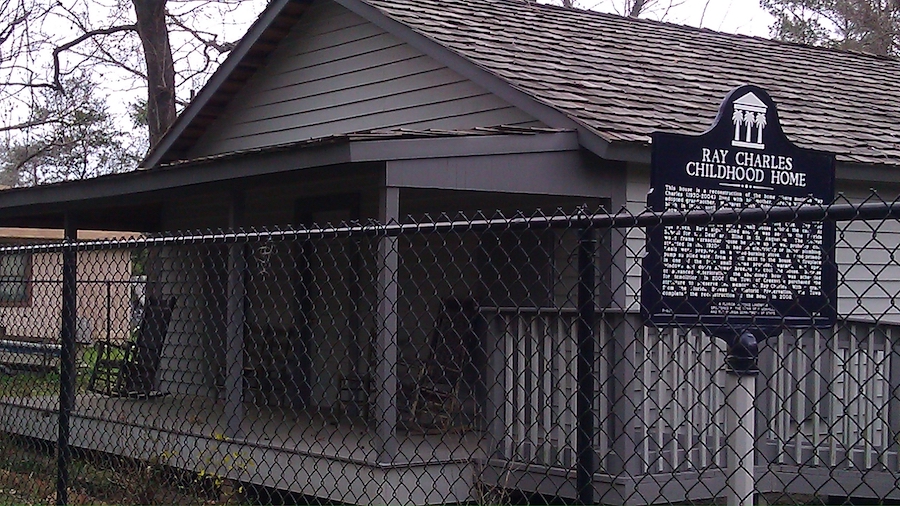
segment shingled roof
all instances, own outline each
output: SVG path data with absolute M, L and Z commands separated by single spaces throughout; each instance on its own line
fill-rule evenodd
M 778 105 L 785 132 L 797 145 L 836 152 L 841 162 L 900 165 L 900 63 L 896 59 L 803 46 L 594 12 L 507 0 L 365 0 L 385 14 L 449 48 L 513 84 L 517 88 L 562 111 L 610 142 L 648 143 L 652 131 L 703 132 L 715 117 L 719 103 L 729 90 L 741 84 L 754 84 L 767 89 Z
M 535 103 L 564 114 L 590 136 L 595 136 L 608 146 L 645 147 L 653 131 L 701 132 L 709 127 L 725 94 L 740 84 L 755 84 L 767 90 L 778 105 L 785 133 L 799 146 L 834 151 L 840 162 L 900 166 L 900 63 L 897 59 L 811 47 L 589 11 L 536 4 L 519 0 L 334 0 L 391 31 L 406 31 L 460 57 L 463 64 L 485 71 Z M 223 104 L 222 90 L 212 89 L 208 103 L 193 104 L 194 109 L 169 135 L 191 137 L 193 116 L 211 118 L 210 104 Z M 302 15 L 302 9 L 290 8 L 291 0 L 275 1 L 264 14 L 285 26 Z M 184 145 L 189 139 L 169 140 L 169 145 Z M 272 10 L 278 2 L 282 11 L 273 16 Z M 221 89 L 229 89 L 230 78 L 224 79 Z

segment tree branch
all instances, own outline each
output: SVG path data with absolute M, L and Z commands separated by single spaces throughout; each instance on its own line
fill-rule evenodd
M 206 47 L 216 50 L 221 54 L 227 53 L 233 50 L 236 46 L 238 42 L 232 42 L 218 43 L 215 39 L 215 35 L 211 33 L 199 31 L 187 26 L 177 17 L 167 12 L 167 17 L 172 24 L 180 28 L 191 35 Z M 204 38 L 204 35 L 211 36 L 212 38 Z
M 6 42 L 12 35 L 17 25 L 25 22 L 28 18 L 29 13 L 24 11 L 19 17 L 15 18 L 7 23 L 6 27 L 0 32 L 0 44 Z
M 90 55 L 91 58 L 99 62 L 107 64 L 121 69 L 128 73 L 129 73 L 142 80 L 146 80 L 147 78 L 146 74 L 135 68 L 131 67 L 124 62 L 118 59 L 105 48 L 100 46 L 98 49 L 102 56 L 94 55 Z M 88 55 L 82 54 L 82 56 L 88 57 Z
M 634 0 L 631 6 L 631 8 L 627 16 L 633 18 L 638 18 L 641 14 L 646 6 L 647 2 L 646 0 Z
M 48 152 L 52 146 L 52 143 L 45 142 L 44 144 L 39 146 L 37 150 L 29 153 L 26 146 L 26 151 L 25 156 L 18 160 L 15 160 L 13 164 L 5 170 L 13 172 L 16 176 L 17 181 L 20 180 L 19 175 L 23 168 L 32 160 Z M 33 187 L 39 183 L 36 180 L 32 182 Z M 36 173 L 33 177 L 36 179 Z
M 137 25 L 130 24 L 89 31 L 74 39 L 55 48 L 52 53 L 54 68 L 53 84 L 56 90 L 62 91 L 63 89 L 60 78 L 61 72 L 60 67 L 59 54 L 72 48 L 89 39 L 97 36 L 108 35 L 128 31 L 132 31 L 137 32 Z
M 0 82 L 0 87 L 10 86 L 11 87 L 36 88 L 44 88 L 57 89 L 56 84 L 44 83 L 38 83 L 16 82 Z
M 62 124 L 66 123 L 62 119 L 56 118 L 41 118 L 39 119 L 34 119 L 12 125 L 0 125 L 0 132 L 3 132 L 17 130 L 21 130 L 38 126 L 48 125 L 53 123 Z

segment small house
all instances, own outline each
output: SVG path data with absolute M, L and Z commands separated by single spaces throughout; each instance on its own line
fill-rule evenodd
M 751 83 L 766 89 L 778 106 L 786 135 L 796 144 L 837 154 L 836 185 L 842 201 L 898 198 L 900 161 L 900 64 L 897 60 L 514 0 L 274 0 L 137 171 L 0 193 L 0 225 L 134 230 L 183 238 L 152 247 L 146 268 L 148 295 L 175 299 L 154 388 L 166 396 L 127 403 L 88 393 L 80 398 L 72 444 L 126 456 L 168 455 L 172 466 L 197 470 L 234 451 L 241 459 L 216 471 L 233 478 L 330 500 L 357 504 L 448 503 L 474 501 L 485 487 L 575 498 L 574 232 L 383 236 L 365 239 L 331 230 L 308 240 L 237 245 L 215 230 L 287 230 L 345 224 L 400 223 L 593 210 L 643 212 L 650 179 L 651 132 L 700 133 L 710 125 L 724 96 L 737 85 Z M 845 478 L 863 484 L 853 492 L 868 497 L 897 499 L 900 361 L 895 346 L 900 316 L 896 299 L 898 224 L 854 222 L 841 229 L 838 241 L 840 327 L 833 332 L 790 332 L 763 349 L 758 437 L 758 490 L 843 496 Z M 593 445 L 600 464 L 592 483 L 603 504 L 638 504 L 708 500 L 724 487 L 720 369 L 722 349 L 699 331 L 666 331 L 645 326 L 638 313 L 644 231 L 636 229 L 607 231 L 596 302 L 604 314 L 598 339 L 598 429 Z M 416 399 L 404 398 L 448 306 L 481 311 L 482 389 L 467 429 L 436 435 L 410 429 L 402 415 Z M 33 404 L 5 405 L 1 429 L 54 440 L 54 426 Z M 119 434 L 133 446 L 121 447 L 95 434 Z

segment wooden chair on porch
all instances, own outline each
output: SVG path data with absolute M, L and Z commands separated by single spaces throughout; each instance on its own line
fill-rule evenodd
M 463 395 L 468 395 L 472 385 L 467 385 L 467 373 L 472 370 L 474 362 L 474 354 L 481 342 L 475 328 L 478 315 L 477 305 L 474 300 L 453 298 L 444 301 L 435 326 L 428 351 L 428 355 L 422 365 L 414 386 L 412 396 L 411 413 L 415 429 L 444 431 L 465 428 L 466 422 L 463 418 Z
M 176 300 L 174 296 L 166 301 L 161 301 L 148 297 L 141 321 L 132 341 L 127 341 L 121 344 L 102 342 L 97 343 L 97 357 L 90 379 L 89 390 L 109 396 L 124 397 L 145 398 L 157 395 L 155 389 L 156 378 L 167 331 Z

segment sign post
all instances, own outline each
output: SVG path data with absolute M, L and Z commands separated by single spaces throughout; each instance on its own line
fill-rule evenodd
M 648 229 L 647 251 L 643 261 L 642 313 L 651 324 L 663 327 L 699 327 L 727 344 L 727 392 L 728 506 L 752 506 L 754 489 L 754 407 L 759 341 L 778 335 L 785 328 L 828 327 L 835 323 L 837 275 L 834 260 L 835 224 L 825 223 L 785 223 L 659 226 Z M 701 135 L 655 133 L 652 138 L 651 187 L 647 204 L 657 212 L 734 209 L 831 204 L 834 194 L 834 154 L 796 147 L 783 133 L 775 104 L 763 89 L 748 85 L 735 88 L 725 97 L 712 127 Z
M 728 354 L 726 358 L 727 371 L 725 389 L 726 393 L 727 469 L 727 506 L 753 506 L 755 486 L 754 473 L 755 465 L 754 444 L 756 383 L 758 351 L 758 343 L 753 331 L 745 331 L 738 335 L 722 333 L 713 337 L 723 338 L 728 344 Z

